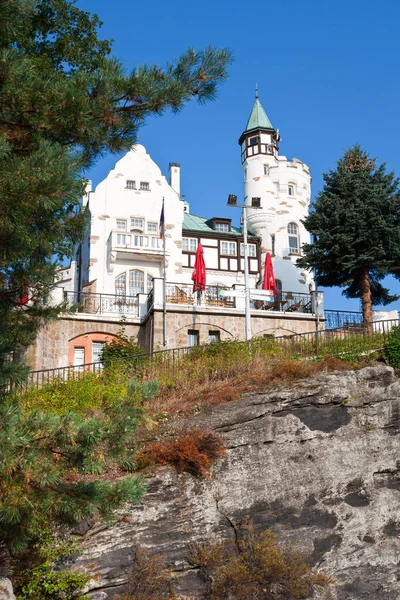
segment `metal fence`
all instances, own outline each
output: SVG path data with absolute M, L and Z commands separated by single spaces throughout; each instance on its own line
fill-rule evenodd
M 117 314 L 138 317 L 139 313 L 139 305 L 137 296 L 130 296 L 114 294 L 101 294 L 86 292 L 76 292 L 64 291 L 64 299 L 69 307 L 76 305 L 78 312 L 90 314 Z
M 362 312 L 352 311 L 326 310 L 326 308 L 324 312 L 325 318 L 325 329 L 346 328 L 350 328 L 356 325 L 363 323 L 363 317 Z
M 229 292 L 233 290 L 224 286 L 214 285 L 209 285 L 205 286 L 205 290 L 201 292 L 193 292 L 193 284 L 175 283 L 166 283 L 166 299 L 167 303 L 191 305 L 196 304 L 211 306 L 217 306 L 233 308 L 235 307 L 235 299 L 233 296 L 229 296 Z
M 392 329 L 399 324 L 399 319 L 387 321 L 381 321 L 367 324 L 359 323 L 355 327 L 330 329 L 307 333 L 278 337 L 267 336 L 264 345 L 262 337 L 248 342 L 235 342 L 247 347 L 250 354 L 261 354 L 291 358 L 308 358 L 328 356 L 342 357 L 354 353 L 381 349 L 385 344 Z M 91 373 L 102 373 L 107 374 L 109 368 L 124 371 L 128 370 L 132 377 L 147 378 L 151 374 L 173 375 L 187 366 L 182 364 L 183 359 L 190 357 L 197 360 L 204 354 L 210 351 L 215 355 L 221 347 L 226 349 L 227 345 L 222 342 L 204 346 L 177 348 L 141 354 L 129 359 L 116 359 L 102 363 L 93 363 L 77 366 L 69 366 L 45 370 L 31 371 L 26 382 L 18 386 L 18 392 L 22 393 L 30 388 L 39 388 L 46 385 L 56 384 L 70 381 Z
M 313 313 L 312 297 L 311 294 L 280 291 L 272 301 L 256 300 L 251 300 L 252 308 L 260 310 L 285 312 L 290 313 L 290 312 Z

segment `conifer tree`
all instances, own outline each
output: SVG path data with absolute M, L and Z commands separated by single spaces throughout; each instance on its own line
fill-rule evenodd
M 10 352 L 30 343 L 44 320 L 54 315 L 54 308 L 44 308 L 43 300 L 49 294 L 57 269 L 62 260 L 71 256 L 85 226 L 85 214 L 77 210 L 84 187 L 84 172 L 105 151 L 118 152 L 126 150 L 137 141 L 138 129 L 148 116 L 163 114 L 166 110 L 179 111 L 187 101 L 196 98 L 201 103 L 214 99 L 218 84 L 225 79 L 230 56 L 228 51 L 209 48 L 199 52 L 189 48 L 179 59 L 163 68 L 156 66 L 140 66 L 127 73 L 119 61 L 110 56 L 111 43 L 98 37 L 99 18 L 78 9 L 74 0 L 9 0 L 0 3 L 0 314 L 0 390 L 2 378 L 23 376 L 8 359 Z
M 298 267 L 314 269 L 317 283 L 324 287 L 339 286 L 344 288 L 343 293 L 347 298 L 360 298 L 364 323 L 372 323 L 372 306 L 376 305 L 387 304 L 397 299 L 381 282 L 387 275 L 392 274 L 397 277 L 400 264 L 400 202 L 399 181 L 392 172 L 387 173 L 384 164 L 378 166 L 358 144 L 346 151 L 337 164 L 337 168 L 324 175 L 325 186 L 318 195 L 309 215 L 303 223 L 312 236 L 313 243 L 302 245 L 303 256 L 297 262 Z
M 57 522 L 71 522 L 87 515 L 109 515 L 111 510 L 125 501 L 138 499 L 142 490 L 138 480 L 129 479 L 113 484 L 92 478 L 103 468 L 99 456 L 129 469 L 133 465 L 129 449 L 135 421 L 128 409 L 103 421 L 80 419 L 73 415 L 62 418 L 49 414 L 25 415 L 19 405 L 4 398 L 11 382 L 23 378 L 25 373 L 12 358 L 33 341 L 38 329 L 46 319 L 52 318 L 62 308 L 45 305 L 59 265 L 73 254 L 74 248 L 83 235 L 87 217 L 79 208 L 87 168 L 104 152 L 122 152 L 136 142 L 139 128 L 149 116 L 163 114 L 166 110 L 179 111 L 187 101 L 196 98 L 201 103 L 214 99 L 218 85 L 226 78 L 230 57 L 228 50 L 209 48 L 198 52 L 190 48 L 179 58 L 165 67 L 139 66 L 128 73 L 119 61 L 112 57 L 110 41 L 98 38 L 99 19 L 77 8 L 75 0 L 6 0 L 0 3 L 0 577 L 7 574 L 7 554 L 28 545 L 36 527 L 48 519 Z

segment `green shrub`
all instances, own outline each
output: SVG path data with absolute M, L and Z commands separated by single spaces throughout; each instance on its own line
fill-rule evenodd
M 396 325 L 391 331 L 388 337 L 388 340 L 385 345 L 383 351 L 383 355 L 389 362 L 392 367 L 397 368 L 400 364 L 400 327 Z
M 49 410 L 59 415 L 65 415 L 72 411 L 81 415 L 90 414 L 97 410 L 103 410 L 117 405 L 126 399 L 129 375 L 115 368 L 109 370 L 105 373 L 87 373 L 77 374 L 77 378 L 65 382 L 56 380 L 51 384 L 38 389 L 31 389 L 24 393 L 20 399 L 22 407 L 27 411 L 44 410 Z
M 74 543 L 65 541 L 55 535 L 49 529 L 45 529 L 38 534 L 34 543 L 32 543 L 28 554 L 20 558 L 19 562 L 15 564 L 14 569 L 17 573 L 15 589 L 17 600 L 83 600 L 82 590 L 91 577 L 87 575 L 61 567 L 62 562 L 78 549 Z M 24 567 L 20 567 L 25 563 Z

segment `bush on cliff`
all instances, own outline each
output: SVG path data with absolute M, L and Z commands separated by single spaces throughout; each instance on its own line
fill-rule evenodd
M 328 576 L 310 567 L 303 556 L 298 552 L 278 547 L 275 534 L 268 530 L 257 534 L 252 526 L 248 526 L 239 540 L 213 541 L 203 545 L 191 543 L 188 559 L 191 565 L 198 567 L 207 585 L 210 600 L 257 600 L 261 599 L 288 600 L 301 600 L 310 597 L 314 587 L 325 587 L 333 582 Z

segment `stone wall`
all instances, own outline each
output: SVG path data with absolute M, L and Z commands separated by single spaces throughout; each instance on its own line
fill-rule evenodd
M 61 317 L 42 328 L 35 342 L 27 351 L 27 361 L 33 370 L 41 370 L 67 366 L 72 363 L 69 359 L 68 353 L 71 341 L 76 337 L 86 334 L 100 333 L 102 342 L 105 334 L 117 335 L 121 328 L 121 322 L 116 319 L 102 319 L 95 317 L 77 315 L 73 317 Z M 128 337 L 133 336 L 140 342 L 142 337 L 142 331 L 139 323 L 132 323 L 126 322 L 124 325 L 125 333 Z
M 42 328 L 35 342 L 27 351 L 27 360 L 33 371 L 63 367 L 73 363 L 73 340 L 79 336 L 87 336 L 87 343 L 79 341 L 79 346 L 90 347 L 91 341 L 109 341 L 106 336 L 115 336 L 121 328 L 121 320 L 117 318 L 77 313 L 68 317 L 61 317 Z M 188 347 L 188 330 L 199 331 L 199 341 L 200 345 L 209 343 L 209 331 L 218 332 L 221 340 L 245 339 L 245 317 L 243 312 L 230 310 L 226 311 L 216 308 L 184 306 L 178 307 L 168 305 L 167 320 L 167 348 Z M 251 321 L 253 337 L 265 335 L 281 336 L 296 333 L 314 332 L 316 327 L 315 316 L 301 313 L 282 313 L 277 316 L 259 311 L 253 313 Z M 163 311 L 157 308 L 141 323 L 127 320 L 125 324 L 125 334 L 129 337 L 133 336 L 146 352 L 163 348 Z M 91 355 L 88 353 L 85 363 L 91 363 Z M 319 328 L 323 328 L 322 320 Z
M 188 345 L 188 330 L 199 330 L 199 341 L 200 345 L 208 343 L 209 331 L 219 331 L 221 340 L 245 339 L 245 315 L 241 313 L 205 310 L 201 308 L 177 308 L 171 309 L 169 304 L 167 315 L 167 335 L 168 347 L 184 347 Z M 302 333 L 315 332 L 316 324 L 315 316 L 297 313 L 284 313 L 278 316 L 267 315 L 259 310 L 258 314 L 254 313 L 251 319 L 252 337 L 266 335 L 281 336 L 296 333 Z M 163 313 L 157 309 L 154 313 L 154 329 L 153 338 L 154 348 L 161 347 L 162 343 L 163 321 Z M 323 321 L 320 321 L 320 328 L 323 328 Z

